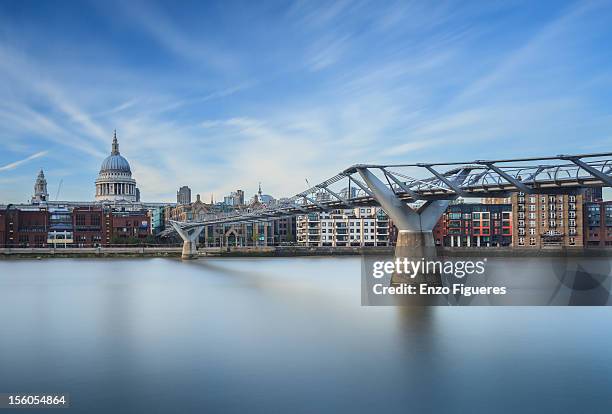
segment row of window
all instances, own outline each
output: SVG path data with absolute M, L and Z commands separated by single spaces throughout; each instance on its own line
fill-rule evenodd
M 353 240 L 357 240 L 361 239 L 368 240 L 375 240 L 375 236 L 371 235 L 364 235 L 363 237 L 355 236 L 350 236 L 350 239 Z M 335 240 L 333 236 L 323 236 L 322 235 L 321 240 L 326 240 L 331 241 Z
M 86 215 L 84 214 L 77 214 L 75 219 L 77 227 L 78 226 L 85 226 L 86 224 Z M 99 226 L 101 221 L 101 219 L 99 215 L 91 215 L 90 218 L 90 225 L 95 226 Z
M 552 212 L 556 210 L 559 211 L 563 211 L 563 205 L 559 205 L 555 207 L 554 205 L 550 205 L 548 211 Z M 572 211 L 576 211 L 576 204 L 574 203 L 569 203 L 568 205 L 568 209 Z M 519 204 L 518 206 L 517 204 L 517 210 L 518 212 L 522 212 L 526 211 L 524 205 Z M 536 205 L 531 204 L 529 205 L 528 206 L 528 211 L 537 211 Z M 540 211 L 547 211 L 546 207 L 543 205 L 541 206 L 540 207 Z
M 518 240 L 518 245 L 520 246 L 524 246 L 526 245 L 526 241 L 525 237 L 519 237 Z M 529 240 L 529 244 L 530 246 L 534 246 L 538 243 L 537 242 L 535 237 L 530 237 Z M 568 245 L 576 245 L 576 239 L 573 237 L 569 237 L 568 240 Z
M 551 212 L 547 214 L 543 212 L 540 214 L 541 220 L 560 218 L 561 220 L 564 216 L 562 212 Z M 533 212 L 529 212 L 527 216 L 530 219 L 537 219 L 537 213 Z M 576 218 L 577 216 L 575 211 L 568 211 L 568 217 L 572 219 Z M 524 212 L 519 212 L 517 216 L 519 220 L 527 218 Z
M 563 227 L 564 224 L 563 220 L 549 220 L 548 223 L 549 227 Z M 574 219 L 569 219 L 568 221 L 568 225 L 571 229 L 576 227 L 576 220 Z M 518 227 L 525 227 L 526 225 L 526 221 L 524 220 L 518 220 Z M 537 227 L 536 222 L 535 220 L 530 220 L 528 226 L 533 228 Z M 545 227 L 546 223 L 546 221 L 542 221 L 541 224 L 542 227 Z
M 321 233 L 327 233 L 332 234 L 334 233 L 333 229 L 325 229 L 321 229 Z M 363 228 L 363 233 L 375 233 L 375 229 L 371 229 L 365 228 L 364 230 Z M 360 231 L 355 229 L 350 229 L 350 233 L 360 233 Z M 309 233 L 310 234 L 317 234 L 317 231 Z M 346 230 L 344 230 L 344 232 L 338 234 L 346 234 Z
M 564 196 L 562 195 L 557 196 L 551 195 L 547 196 L 542 194 L 540 197 L 540 202 L 543 203 L 549 202 L 550 203 L 562 203 Z M 518 203 L 525 203 L 526 198 L 524 193 L 518 193 Z M 534 204 L 537 202 L 537 197 L 533 195 L 528 197 L 529 203 Z M 576 202 L 576 195 L 568 195 L 568 202 Z
M 480 212 L 465 213 L 453 212 L 448 213 L 448 218 L 452 220 L 456 220 L 465 219 L 465 220 L 476 219 L 488 220 L 492 218 L 493 219 L 498 219 L 502 218 L 508 220 L 512 217 L 510 212 L 504 212 L 500 213 Z

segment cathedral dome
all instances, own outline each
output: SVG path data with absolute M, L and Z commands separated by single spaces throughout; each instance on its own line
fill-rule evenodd
M 119 154 L 111 154 L 104 160 L 100 168 L 100 172 L 107 172 L 113 171 L 131 173 L 130 166 L 128 162 L 124 157 Z
M 118 141 L 117 142 L 116 131 L 113 138 L 111 155 L 108 156 L 103 162 L 100 169 L 100 173 L 111 172 L 118 172 L 127 173 L 131 174 L 130 166 L 128 162 L 124 157 L 120 155 Z
M 124 157 L 120 155 L 119 146 L 115 132 L 113 138 L 111 153 L 102 163 L 96 183 L 96 200 L 101 201 L 139 201 L 139 191 L 136 186 L 136 182 L 132 177 L 131 169 L 129 163 Z

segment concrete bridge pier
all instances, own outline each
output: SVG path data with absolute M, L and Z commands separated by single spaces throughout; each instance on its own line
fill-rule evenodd
M 194 227 L 187 229 L 181 227 L 180 223 L 174 221 L 170 221 L 170 223 L 183 240 L 183 245 L 181 259 L 194 259 L 198 257 L 197 250 L 197 244 L 200 233 L 204 230 L 204 226 L 200 226 Z
M 428 201 L 418 209 L 413 209 L 396 196 L 394 192 L 366 167 L 356 169 L 367 185 L 374 197 L 394 223 L 398 230 L 395 252 L 395 259 L 406 259 L 412 261 L 430 260 L 437 257 L 437 251 L 433 235 L 433 230 L 437 222 L 452 200 L 442 200 Z M 411 279 L 402 274 L 394 274 L 391 279 L 391 284 L 408 283 L 416 283 L 441 284 L 441 275 L 432 273 L 422 272 Z

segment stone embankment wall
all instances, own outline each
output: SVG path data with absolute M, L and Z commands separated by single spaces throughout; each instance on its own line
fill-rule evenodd
M 344 256 L 365 254 L 370 255 L 394 255 L 394 247 L 307 247 L 292 246 L 288 247 L 253 247 L 227 248 L 201 248 L 197 251 L 200 257 L 288 257 L 311 256 Z M 41 248 L 0 248 L 0 258 L 14 258 L 19 257 L 28 258 L 61 257 L 181 257 L 181 247 L 118 247 L 106 248 L 99 248 L 69 248 L 65 249 Z M 612 248 L 595 248 L 523 249 L 505 247 L 503 248 L 438 248 L 438 255 L 449 257 L 549 257 L 570 256 L 593 257 L 612 257 Z

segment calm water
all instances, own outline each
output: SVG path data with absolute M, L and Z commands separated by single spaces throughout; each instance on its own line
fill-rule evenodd
M 497 412 L 612 413 L 612 308 L 492 308 L 432 308 L 360 307 L 360 260 L 356 258 L 269 259 L 208 259 L 189 262 L 167 259 L 100 260 L 72 259 L 0 261 L 0 392 L 69 392 L 73 412 L 123 413 L 258 412 L 325 412 Z

